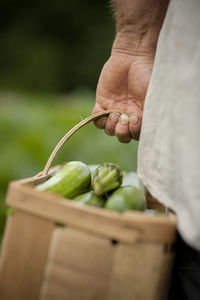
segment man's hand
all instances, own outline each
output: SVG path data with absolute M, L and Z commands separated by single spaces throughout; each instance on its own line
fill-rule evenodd
M 113 44 L 111 56 L 102 69 L 97 88 L 96 97 L 96 103 L 93 110 L 93 113 L 105 110 L 121 110 L 130 114 L 129 116 L 126 114 L 111 114 L 108 118 L 102 117 L 94 121 L 97 127 L 105 130 L 108 135 L 116 135 L 120 142 L 129 142 L 132 138 L 139 139 L 142 120 L 142 115 L 145 98 L 152 70 L 158 37 L 167 8 L 169 0 L 145 0 L 141 1 L 131 0 L 111 0 L 115 13 L 117 33 Z
M 121 110 L 130 114 L 130 118 L 125 113 L 120 116 L 115 113 L 111 114 L 108 118 L 104 117 L 98 119 L 95 123 L 98 128 L 104 129 L 106 134 L 111 135 L 116 135 L 120 142 L 128 143 L 133 138 L 138 140 L 141 126 L 143 106 L 148 85 L 151 74 L 153 63 L 153 55 L 145 53 L 143 56 L 137 55 L 133 55 L 129 53 L 123 53 L 120 51 L 115 51 L 111 56 L 104 66 L 102 70 L 97 88 L 96 99 L 96 103 L 92 113 L 94 113 L 105 110 Z

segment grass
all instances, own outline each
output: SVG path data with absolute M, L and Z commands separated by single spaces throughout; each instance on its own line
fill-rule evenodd
M 2 236 L 6 217 L 6 212 L 5 197 L 9 181 L 32 176 L 36 174 L 42 170 L 51 152 L 60 139 L 76 124 L 86 117 L 90 115 L 94 104 L 95 96 L 93 92 L 85 90 L 80 90 L 75 93 L 67 95 L 30 94 L 0 93 L 0 139 L 1 143 L 0 166 L 0 240 Z M 137 142 L 132 141 L 128 144 L 119 143 L 115 137 L 109 137 L 105 135 L 103 131 L 96 128 L 92 122 L 79 130 L 63 147 L 56 157 L 54 164 L 57 164 L 73 160 L 79 160 L 89 164 L 98 164 L 105 161 L 119 164 L 123 169 L 136 171 L 137 158 Z

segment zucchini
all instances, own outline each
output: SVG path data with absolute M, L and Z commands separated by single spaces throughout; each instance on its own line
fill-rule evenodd
M 102 163 L 96 170 L 93 179 L 92 183 L 92 187 L 96 195 L 102 195 L 107 192 L 111 191 L 117 188 L 121 185 L 122 181 L 122 177 L 123 177 L 121 169 L 118 165 L 111 163 Z
M 130 185 L 128 186 L 123 186 L 114 191 L 110 197 L 108 199 L 106 203 L 105 208 L 109 210 L 113 210 L 117 211 L 122 212 L 126 210 L 135 210 L 144 211 L 146 207 L 146 203 L 145 196 L 144 192 L 142 190 Z
M 79 161 L 73 161 L 66 164 L 53 176 L 45 182 L 37 186 L 36 187 L 37 190 L 44 191 L 49 191 L 60 195 L 70 199 L 89 190 L 90 185 L 91 181 L 91 174 L 89 169 L 87 165 Z
M 83 194 L 75 197 L 73 200 L 81 204 L 85 204 L 98 207 L 103 207 L 105 203 L 105 200 L 101 197 L 96 195 L 93 191 L 89 191 L 89 192 Z
M 129 173 L 125 173 L 123 177 L 123 181 L 121 186 L 125 186 L 130 185 L 142 190 L 143 191 L 145 191 L 145 188 L 142 182 L 139 178 L 137 174 L 138 173 L 132 172 L 127 172 Z

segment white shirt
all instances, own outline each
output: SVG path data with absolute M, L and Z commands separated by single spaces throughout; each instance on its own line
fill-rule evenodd
M 145 102 L 142 128 L 141 132 L 138 157 L 138 174 L 153 196 L 165 205 L 176 212 L 178 219 L 178 229 L 184 240 L 190 245 L 200 251 L 200 0 L 171 0 L 163 26 L 159 37 L 154 66 Z

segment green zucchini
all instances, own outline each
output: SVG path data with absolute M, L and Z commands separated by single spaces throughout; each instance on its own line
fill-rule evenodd
M 70 199 L 89 190 L 90 185 L 91 181 L 91 173 L 87 165 L 79 161 L 73 161 L 66 164 L 53 176 L 45 182 L 37 186 L 36 187 L 37 190 L 45 191 L 49 191 L 63 196 Z
M 123 181 L 121 186 L 125 186 L 130 185 L 142 190 L 145 191 L 145 188 L 142 182 L 139 178 L 137 174 L 138 173 L 132 172 L 128 172 L 123 175 Z
M 74 199 L 73 197 L 73 200 L 79 203 L 84 204 L 85 204 L 98 207 L 103 207 L 105 203 L 105 200 L 101 197 L 96 195 L 93 191 L 89 191 L 89 192 L 83 194 L 75 197 Z
M 113 210 L 121 212 L 127 210 L 135 210 L 144 211 L 146 207 L 146 203 L 145 196 L 144 192 L 142 190 L 130 185 L 128 186 L 124 186 L 120 187 L 112 193 L 112 194 L 108 199 L 105 205 L 105 208 L 109 210 Z
M 102 195 L 107 192 L 111 191 L 117 188 L 121 185 L 122 181 L 122 177 L 123 177 L 121 169 L 118 165 L 111 163 L 102 163 L 96 170 L 93 179 L 92 183 L 92 187 L 96 195 Z

